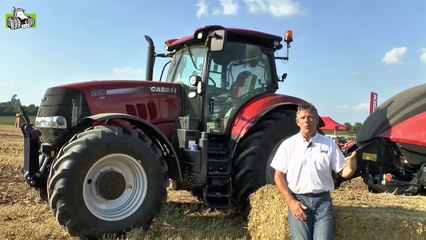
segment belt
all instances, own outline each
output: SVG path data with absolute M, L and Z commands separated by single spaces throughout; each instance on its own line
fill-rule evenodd
M 327 191 L 323 191 L 325 192 L 314 193 L 310 193 L 296 194 L 299 195 L 311 197 L 317 197 L 325 195 L 331 193 Z

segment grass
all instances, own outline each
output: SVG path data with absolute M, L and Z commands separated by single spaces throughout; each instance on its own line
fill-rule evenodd
M 13 125 L 11 126 L 15 125 L 15 123 L 16 117 L 14 116 L 0 116 L 0 125 Z M 30 120 L 33 124 L 35 121 L 35 116 L 30 116 Z
M 14 125 L 15 123 L 15 116 L 0 116 L 0 125 Z

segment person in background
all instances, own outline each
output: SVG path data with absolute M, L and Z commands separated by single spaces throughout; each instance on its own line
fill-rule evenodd
M 354 173 L 356 169 L 356 152 L 345 159 L 343 154 L 335 143 L 329 138 L 322 135 L 317 132 L 319 117 L 317 110 L 312 104 L 303 104 L 298 107 L 296 119 L 296 123 L 300 129 L 300 132 L 283 141 L 279 147 L 270 165 L 275 169 L 274 180 L 281 194 L 285 200 L 288 206 L 288 221 L 292 239 L 305 239 L 324 240 L 333 238 L 334 224 L 334 211 L 330 192 L 334 190 L 334 184 L 332 176 L 332 171 L 336 172 L 342 177 L 346 179 L 351 177 Z
M 15 127 L 19 128 L 23 120 L 22 115 L 20 113 L 16 113 L 15 123 Z

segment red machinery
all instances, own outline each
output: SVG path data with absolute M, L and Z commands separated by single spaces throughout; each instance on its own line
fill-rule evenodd
M 349 154 L 358 148 L 357 153 L 358 170 L 354 177 L 361 176 L 364 180 L 370 190 L 374 192 L 391 192 L 397 194 L 404 194 L 408 195 L 417 194 L 426 194 L 426 83 L 403 91 L 392 97 L 379 106 L 365 121 L 357 136 L 357 144 L 352 147 L 348 150 Z

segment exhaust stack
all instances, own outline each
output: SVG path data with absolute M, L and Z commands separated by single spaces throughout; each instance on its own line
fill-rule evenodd
M 148 43 L 147 59 L 146 68 L 146 75 L 145 80 L 150 81 L 154 80 L 153 79 L 153 71 L 155 60 L 155 48 L 152 40 L 149 36 L 145 35 L 145 38 Z

